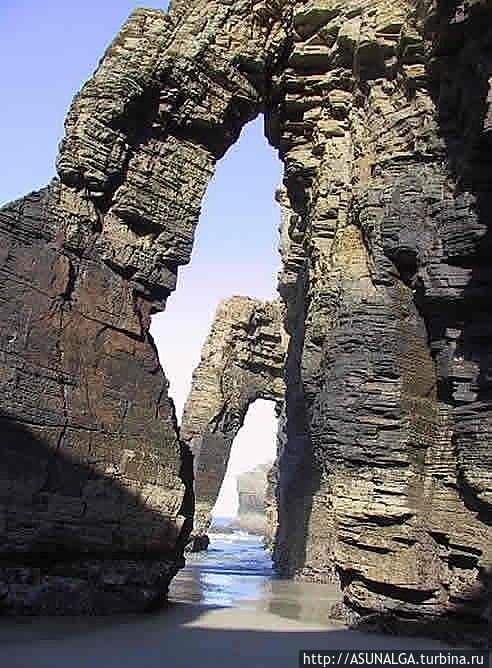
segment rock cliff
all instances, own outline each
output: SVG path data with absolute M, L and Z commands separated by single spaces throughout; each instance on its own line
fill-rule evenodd
M 490 575 L 492 556 L 491 248 L 490 213 L 491 148 L 492 10 L 490 3 L 417 0 L 324 0 L 267 2 L 175 0 L 169 12 L 135 10 L 72 105 L 58 161 L 58 178 L 48 188 L 2 209 L 2 439 L 6 454 L 2 462 L 2 605 L 7 611 L 69 609 L 76 590 L 79 608 L 138 609 L 162 591 L 176 568 L 191 509 L 189 463 L 182 463 L 172 407 L 148 330 L 149 318 L 174 288 L 178 266 L 188 262 L 201 200 L 215 162 L 237 138 L 243 124 L 264 110 L 267 139 L 277 148 L 285 167 L 284 185 L 278 196 L 283 209 L 281 294 L 289 337 L 274 497 L 278 512 L 274 557 L 280 571 L 311 578 L 340 580 L 347 605 L 356 610 L 424 617 L 458 614 L 490 621 Z M 194 422 L 188 411 L 182 430 L 188 441 L 200 433 L 185 425 Z
M 286 408 L 280 446 L 277 497 L 279 512 L 275 559 L 281 571 L 318 579 L 339 578 L 347 602 L 359 612 L 376 611 L 416 616 L 466 612 L 469 619 L 490 617 L 491 513 L 489 340 L 489 249 L 490 177 L 489 123 L 490 9 L 479 3 L 463 11 L 455 5 L 404 3 L 310 4 L 294 11 L 295 41 L 287 70 L 277 78 L 281 93 L 280 144 L 286 164 L 283 247 L 285 267 L 279 288 L 288 305 L 287 325 L 291 338 L 287 367 Z
M 0 468 L 1 522 L 0 609 L 2 613 L 90 614 L 144 610 L 165 596 L 168 584 L 180 565 L 183 544 L 192 521 L 191 473 L 180 453 L 173 406 L 167 395 L 167 385 L 149 332 L 151 299 L 101 261 L 98 248 L 98 217 L 90 202 L 56 183 L 0 210 L 2 319 L 0 367 L 2 464 Z M 66 236 L 79 225 L 77 244 Z
M 272 466 L 271 462 L 259 465 L 252 470 L 244 473 L 237 477 L 237 487 L 239 503 L 237 517 L 235 524 L 240 528 L 252 533 L 265 536 L 267 531 L 266 504 L 267 476 Z
M 196 505 L 194 532 L 199 535 L 205 533 L 211 521 L 211 512 L 216 501 L 225 475 L 233 441 L 244 421 L 249 406 L 257 399 L 270 399 L 280 406 L 284 397 L 283 373 L 287 343 L 283 322 L 283 310 L 279 301 L 265 302 L 246 297 L 233 297 L 220 303 L 211 330 L 203 349 L 201 361 L 194 373 L 191 391 L 185 404 L 180 432 L 182 440 L 190 447 L 194 457 L 195 493 Z

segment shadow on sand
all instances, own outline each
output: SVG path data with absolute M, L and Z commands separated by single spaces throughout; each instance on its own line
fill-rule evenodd
M 202 608 L 181 604 L 172 606 L 158 615 L 150 617 L 130 617 L 114 619 L 88 619 L 56 620 L 38 620 L 29 624 L 3 624 L 0 630 L 0 656 L 6 664 L 14 668 L 56 668 L 96 666 L 127 668 L 138 666 L 149 668 L 200 666 L 204 668 L 214 668 L 218 666 L 232 666 L 236 668 L 267 667 L 297 667 L 299 650 L 344 649 L 359 650 L 382 649 L 439 649 L 444 645 L 428 640 L 412 640 L 371 635 L 342 629 L 304 626 L 260 612 L 220 608 Z

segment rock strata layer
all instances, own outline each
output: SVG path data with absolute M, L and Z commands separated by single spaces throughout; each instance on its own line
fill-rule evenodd
M 339 579 L 346 600 L 354 610 L 413 616 L 453 614 L 484 621 L 490 618 L 490 573 L 492 554 L 490 353 L 489 262 L 490 164 L 490 8 L 479 2 L 464 11 L 452 3 L 333 3 L 330 7 L 314 2 L 294 10 L 295 39 L 287 69 L 278 77 L 280 145 L 286 166 L 285 191 L 278 194 L 284 209 L 282 248 L 285 265 L 279 288 L 287 303 L 287 325 L 291 338 L 287 366 L 287 390 L 276 482 L 278 514 L 275 560 L 282 572 L 320 580 Z
M 265 302 L 246 297 L 233 297 L 222 302 L 217 310 L 211 331 L 203 348 L 201 360 L 193 375 L 192 387 L 184 408 L 180 433 L 183 440 L 190 448 L 194 456 L 195 494 L 196 504 L 194 532 L 199 535 L 206 532 L 211 522 L 211 512 L 216 501 L 225 475 L 233 441 L 244 421 L 249 406 L 257 399 L 270 399 L 280 406 L 284 397 L 283 372 L 287 342 L 283 322 L 283 310 L 279 301 Z
M 100 260 L 96 213 L 90 202 L 55 181 L 48 187 L 0 210 L 2 317 L 0 365 L 2 463 L 0 469 L 0 525 L 0 611 L 9 614 L 99 614 L 145 610 L 165 596 L 169 582 L 180 566 L 183 541 L 189 531 L 192 517 L 190 473 L 183 470 L 173 405 L 167 396 L 167 384 L 149 333 L 151 300 Z M 79 246 L 66 238 L 74 226 L 81 225 Z
M 278 149 L 286 171 L 278 197 L 283 209 L 281 294 L 289 339 L 285 370 L 285 396 L 270 508 L 277 508 L 274 559 L 282 573 L 341 582 L 346 603 L 355 611 L 433 618 L 452 614 L 489 622 L 492 549 L 491 251 L 492 7 L 485 1 L 323 0 L 267 2 L 175 0 L 169 13 L 136 9 L 108 50 L 95 74 L 73 101 L 58 161 L 58 178 L 48 188 L 2 209 L 2 437 L 6 454 L 2 464 L 2 605 L 7 611 L 69 609 L 73 589 L 89 609 L 140 609 L 144 589 L 153 601 L 176 568 L 191 509 L 189 465 L 183 464 L 165 380 L 148 334 L 149 318 L 174 288 L 178 266 L 189 261 L 200 202 L 215 165 L 249 119 L 264 110 L 267 139 Z M 242 380 L 223 414 L 185 413 L 184 438 L 232 438 L 244 407 Z M 284 363 L 275 343 L 258 368 L 241 368 L 240 378 L 260 377 L 262 368 Z M 198 527 L 206 520 L 212 494 L 198 513 Z M 211 470 L 197 468 L 197 489 Z M 207 427 L 212 416 L 220 431 Z

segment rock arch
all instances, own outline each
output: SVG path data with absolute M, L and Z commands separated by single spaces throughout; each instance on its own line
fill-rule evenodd
M 194 530 L 197 535 L 205 533 L 210 523 L 212 509 L 217 499 L 225 474 L 233 441 L 242 426 L 249 406 L 257 399 L 268 399 L 275 402 L 279 413 L 283 404 L 285 391 L 283 375 L 287 345 L 287 337 L 283 325 L 283 308 L 280 301 L 264 302 L 252 298 L 236 296 L 223 301 L 218 307 L 210 333 L 204 345 L 200 362 L 193 375 L 192 387 L 184 408 L 180 434 L 183 441 L 189 445 L 194 456 L 195 494 L 195 511 Z
M 4 457 L 2 461 L 1 551 L 14 568 L 2 569 L 5 611 L 70 609 L 68 592 L 78 585 L 82 610 L 143 608 L 162 594 L 178 565 L 191 514 L 189 462 L 180 450 L 173 410 L 148 329 L 150 312 L 161 307 L 174 287 L 178 265 L 188 262 L 201 199 L 215 162 L 236 138 L 241 126 L 264 108 L 267 135 L 285 164 L 283 267 L 279 289 L 286 304 L 286 326 L 290 337 L 286 365 L 285 415 L 278 473 L 279 530 L 274 559 L 284 572 L 342 581 L 346 602 L 360 613 L 374 611 L 433 617 L 464 611 L 478 619 L 490 619 L 491 505 L 490 293 L 490 82 L 492 55 L 487 30 L 492 18 L 487 3 L 469 2 L 465 13 L 457 2 L 359 1 L 318 3 L 175 0 L 169 13 L 139 9 L 132 15 L 71 107 L 58 162 L 58 177 L 47 189 L 2 208 L 2 323 L 1 390 Z M 21 566 L 31 569 L 33 585 L 25 591 Z
M 2 446 L 0 529 L 2 558 L 10 567 L 0 568 L 1 608 L 5 613 L 92 613 L 146 609 L 165 597 L 169 582 L 180 566 L 193 512 L 191 459 L 178 437 L 174 408 L 149 330 L 151 312 L 161 309 L 175 285 L 178 266 L 189 261 L 201 200 L 215 162 L 236 139 L 242 126 L 264 107 L 270 71 L 275 69 L 286 38 L 279 14 L 272 15 L 263 2 L 252 13 L 250 3 L 217 4 L 213 10 L 199 2 L 175 2 L 169 13 L 153 10 L 135 10 L 107 50 L 95 74 L 73 100 L 57 162 L 58 177 L 46 188 L 0 210 L 2 288 L 6 296 L 2 308 L 1 400 Z M 32 584 L 25 588 L 25 568 Z

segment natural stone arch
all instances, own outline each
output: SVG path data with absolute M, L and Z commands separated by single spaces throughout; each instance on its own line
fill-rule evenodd
M 265 302 L 247 297 L 236 296 L 220 302 L 210 332 L 203 348 L 200 363 L 194 372 L 192 386 L 184 408 L 180 436 L 190 447 L 194 457 L 195 493 L 195 510 L 194 533 L 198 535 L 205 533 L 210 523 L 212 509 L 217 499 L 225 475 L 233 441 L 244 422 L 249 406 L 258 399 L 274 400 L 279 413 L 284 400 L 284 368 L 287 345 L 287 337 L 283 325 L 283 309 L 279 301 Z
M 59 152 L 57 167 L 61 183 L 69 187 L 72 201 L 63 202 L 74 219 L 66 233 L 68 242 L 79 244 L 81 231 L 80 210 L 88 202 L 100 226 L 97 245 L 104 262 L 133 282 L 161 308 L 162 302 L 175 287 L 178 266 L 189 262 L 202 199 L 216 162 L 236 140 L 243 126 L 266 107 L 271 75 L 279 65 L 287 38 L 280 6 L 274 15 L 262 1 L 251 10 L 251 2 L 241 0 L 233 5 L 217 3 L 214 10 L 204 2 L 175 2 L 168 14 L 158 10 L 137 9 L 131 16 L 107 51 L 100 67 L 74 100 L 66 121 L 66 133 Z
M 191 461 L 179 439 L 174 408 L 149 330 L 151 313 L 162 308 L 176 281 L 177 267 L 188 262 L 202 197 L 216 161 L 237 138 L 242 126 L 264 107 L 270 71 L 276 67 L 286 39 L 280 7 L 273 17 L 266 3 L 239 2 L 234 5 L 175 2 L 169 13 L 153 10 L 135 10 L 110 46 L 93 76 L 73 101 L 57 163 L 58 177 L 45 189 L 4 207 L 0 213 L 2 288 L 8 298 L 3 302 L 0 382 L 2 451 L 0 525 L 2 556 L 13 568 L 0 569 L 0 587 L 8 592 L 0 604 L 4 612 L 102 613 L 145 609 L 165 597 L 169 582 L 180 566 L 193 512 Z M 24 565 L 32 576 L 32 587 L 26 591 Z M 74 577 L 78 594 L 73 596 Z
M 188 262 L 201 198 L 213 166 L 248 119 L 265 107 L 267 134 L 285 164 L 286 197 L 280 291 L 286 302 L 290 340 L 286 368 L 285 428 L 278 471 L 279 533 L 274 558 L 284 571 L 318 579 L 337 578 L 343 583 L 345 600 L 358 610 L 436 616 L 463 610 L 489 620 L 492 509 L 490 360 L 491 284 L 486 260 L 490 255 L 490 80 L 492 56 L 487 28 L 492 20 L 489 4 L 400 0 L 251 3 L 177 0 L 168 15 L 147 9 L 135 12 L 106 53 L 97 72 L 74 101 L 58 163 L 59 177 L 49 188 L 2 209 L 2 287 L 11 298 L 2 305 L 1 398 L 4 447 L 1 522 L 3 556 L 14 563 L 34 562 L 31 609 L 42 609 L 39 584 L 71 590 L 59 575 L 76 573 L 88 608 L 142 608 L 162 593 L 180 562 L 181 547 L 190 523 L 189 472 L 180 452 L 172 406 L 148 330 L 151 311 L 160 308 L 174 286 L 178 265 Z M 29 594 L 22 588 L 25 572 L 4 572 L 7 611 L 23 609 Z M 75 543 L 79 554 L 93 560 L 90 569 L 68 552 L 66 569 L 39 560 L 40 550 L 52 554 Z M 137 557 L 137 573 L 127 577 L 132 557 Z M 149 569 L 141 554 L 157 556 Z M 127 589 L 139 595 L 128 604 Z

